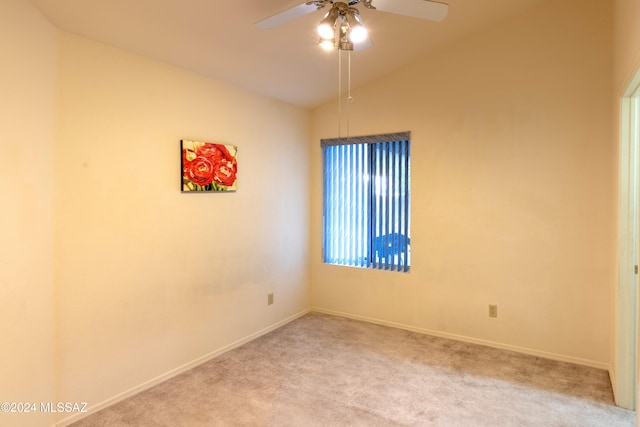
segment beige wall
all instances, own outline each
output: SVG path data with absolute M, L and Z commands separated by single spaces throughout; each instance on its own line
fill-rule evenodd
M 5 59 L 0 70 L 3 100 L 0 117 L 0 194 L 5 202 L 0 213 L 1 243 L 0 248 L 0 319 L 4 341 L 0 353 L 0 401 L 45 402 L 88 402 L 91 408 L 102 405 L 306 311 L 310 304 L 308 273 L 308 148 L 310 117 L 308 111 L 277 102 L 171 67 L 55 30 L 28 1 L 5 2 L 0 9 L 0 51 Z M 180 138 L 199 139 L 239 145 L 239 192 L 231 194 L 180 194 Z M 37 415 L 0 415 L 0 425 L 46 425 L 53 417 L 41 413 Z M 266 306 L 269 292 L 275 293 L 275 305 Z
M 412 266 L 409 275 L 331 266 L 321 264 L 321 138 L 336 136 L 336 106 L 332 103 L 314 111 L 312 137 L 311 274 L 314 306 L 322 309 L 578 362 L 608 369 L 611 360 L 612 300 L 615 277 L 615 147 L 611 142 L 611 8 L 605 1 L 551 1 L 439 52 L 433 52 L 391 76 L 354 94 L 350 125 L 353 135 L 412 131 Z M 488 318 L 488 304 L 498 304 L 499 318 Z
M 640 25 L 638 25 L 640 17 L 640 1 L 636 0 L 615 0 L 614 5 L 615 12 L 614 43 L 614 88 L 618 96 L 622 96 L 626 88 L 634 75 L 640 67 Z
M 0 2 L 0 53 L 2 60 L 0 75 L 0 196 L 2 202 L 0 212 L 0 330 L 2 338 L 0 346 L 0 402 L 47 402 L 53 400 L 53 275 L 52 256 L 53 234 L 53 163 L 56 62 L 56 31 L 29 2 L 19 1 Z M 47 424 L 51 417 L 42 413 L 20 415 L 0 413 L 0 425 L 38 426 Z
M 307 257 L 308 203 L 307 168 L 310 112 L 245 92 L 206 78 L 68 34 L 61 34 L 60 73 L 56 152 L 56 233 L 55 256 L 59 396 L 66 401 L 87 401 L 93 406 L 304 311 L 310 306 Z M 239 192 L 226 194 L 180 194 L 180 138 L 238 145 Z M 275 305 L 267 306 L 267 293 L 275 292 Z

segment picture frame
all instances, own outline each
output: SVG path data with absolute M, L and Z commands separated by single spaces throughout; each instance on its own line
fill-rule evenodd
M 182 139 L 180 143 L 181 153 L 181 192 L 232 192 L 237 191 L 237 174 L 238 168 L 237 155 L 238 147 L 233 145 Z

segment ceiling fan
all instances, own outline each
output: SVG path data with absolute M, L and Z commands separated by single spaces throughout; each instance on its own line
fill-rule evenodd
M 355 49 L 362 49 L 372 46 L 368 33 L 359 16 L 359 12 L 354 5 L 361 4 L 368 9 L 397 14 L 434 21 L 442 21 L 448 15 L 448 5 L 439 1 L 427 0 L 309 0 L 255 23 L 260 28 L 273 28 L 302 16 L 322 9 L 326 6 L 330 6 L 330 10 L 324 15 L 317 28 L 321 46 L 326 49 L 334 49 L 338 51 L 338 60 L 339 68 L 338 72 L 339 130 L 338 134 L 340 138 L 342 111 L 342 52 L 347 51 L 348 55 L 347 82 L 347 108 L 353 101 L 351 94 L 351 51 Z M 349 122 L 347 113 L 347 140 L 349 137 Z
M 364 31 L 363 47 L 371 46 L 371 43 L 359 18 L 359 12 L 354 6 L 359 3 L 368 9 L 391 13 L 433 21 L 442 21 L 448 14 L 448 4 L 429 0 L 311 0 L 290 8 L 256 23 L 259 28 L 273 28 L 302 16 L 324 8 L 325 6 L 332 5 L 330 10 L 321 22 L 318 31 L 321 36 L 321 46 L 324 40 L 331 43 L 333 47 L 342 50 L 353 50 L 353 43 L 349 41 L 341 44 L 339 30 L 337 30 L 335 45 L 328 35 L 323 36 L 320 28 L 324 22 L 331 24 L 334 29 L 343 26 L 336 24 L 340 21 L 345 22 L 352 39 L 355 27 L 361 26 Z

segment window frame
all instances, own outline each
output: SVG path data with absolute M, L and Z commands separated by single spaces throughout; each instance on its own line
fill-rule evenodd
M 393 133 L 343 138 L 321 139 L 322 155 L 323 208 L 322 231 L 323 239 L 322 256 L 325 264 L 404 272 L 410 272 L 410 188 L 410 154 L 411 132 Z M 336 241 L 341 242 L 347 238 L 334 234 L 347 231 L 350 236 L 356 232 L 343 223 L 344 210 L 337 215 L 335 204 L 346 201 L 355 202 L 350 192 L 359 192 L 363 187 L 366 192 L 365 201 L 358 200 L 353 204 L 348 213 L 357 218 L 367 217 L 367 223 L 362 227 L 358 225 L 358 232 L 367 235 L 357 234 L 357 238 L 363 240 L 362 244 L 358 243 L 358 248 L 364 248 L 365 252 L 334 245 Z M 350 166 L 349 171 L 328 175 L 335 166 Z M 347 152 L 337 150 L 336 146 L 346 146 Z M 354 152 L 363 157 L 354 160 Z M 332 197 L 328 192 L 337 193 L 337 197 Z M 380 189 L 380 180 L 385 180 L 382 184 L 384 190 Z M 365 149 L 356 146 L 365 144 Z M 351 244 L 342 242 L 343 247 Z M 336 180 L 340 181 L 340 185 L 336 185 Z M 360 166 L 365 163 L 364 169 Z

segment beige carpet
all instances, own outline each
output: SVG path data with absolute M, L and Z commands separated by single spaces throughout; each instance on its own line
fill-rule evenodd
M 608 373 L 604 371 L 406 331 L 322 314 L 311 313 L 277 330 L 153 388 L 112 406 L 78 422 L 76 426 L 464 426 L 634 426 L 635 412 L 614 407 Z

